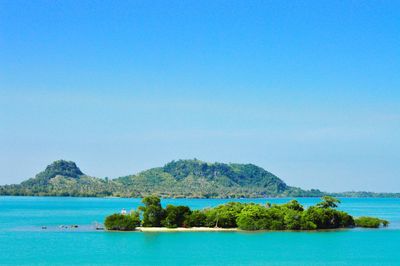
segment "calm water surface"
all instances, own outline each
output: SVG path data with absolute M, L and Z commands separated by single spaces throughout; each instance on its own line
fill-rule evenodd
M 390 226 L 385 229 L 354 229 L 324 232 L 205 232 L 147 233 L 131 232 L 123 233 L 95 231 L 92 225 L 95 221 L 102 222 L 109 213 L 119 212 L 122 208 L 133 209 L 140 205 L 140 199 L 65 198 L 61 197 L 0 197 L 0 265 L 400 265 L 400 199 L 342 199 L 341 209 L 355 216 L 368 215 L 381 217 L 390 221 Z M 202 199 L 163 200 L 164 205 L 169 203 L 187 205 L 195 209 L 213 206 L 232 200 Z M 279 203 L 286 202 L 290 199 L 244 199 L 240 202 Z M 314 204 L 319 200 L 312 198 L 297 199 L 306 206 Z M 58 225 L 70 225 L 79 224 L 79 229 L 60 229 Z M 41 226 L 47 226 L 47 230 L 42 230 Z

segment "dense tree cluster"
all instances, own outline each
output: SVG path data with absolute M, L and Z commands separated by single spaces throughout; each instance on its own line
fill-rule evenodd
M 324 196 L 322 202 L 305 210 L 297 201 L 293 200 L 288 203 L 280 205 L 272 205 L 271 208 L 253 204 L 246 207 L 242 211 L 238 216 L 237 223 L 239 228 L 246 230 L 305 230 L 326 229 L 343 228 L 352 227 L 355 225 L 352 216 L 344 212 L 336 210 L 338 200 L 328 196 Z
M 160 198 L 153 196 L 148 196 L 150 197 L 145 197 L 141 202 L 145 205 L 139 207 L 139 210 L 143 212 L 143 218 L 142 225 L 146 227 L 157 227 L 161 226 L 161 221 L 164 219 L 166 211 L 163 209 L 161 205 Z
M 165 216 L 163 220 L 162 221 L 162 225 L 165 227 L 171 228 L 182 227 L 188 227 L 187 223 L 186 218 L 191 215 L 191 211 L 189 207 L 185 206 L 180 206 L 168 205 L 165 209 Z
M 230 202 L 216 207 L 192 211 L 188 206 L 179 206 L 167 205 L 166 208 L 162 208 L 160 198 L 154 196 L 144 197 L 142 201 L 144 205 L 139 207 L 142 217 L 141 225 L 144 227 L 159 227 L 161 226 L 170 228 L 183 227 L 205 227 L 238 228 L 244 230 L 311 230 L 324 229 L 347 228 L 356 226 L 363 227 L 379 227 L 381 224 L 387 226 L 388 222 L 377 218 L 365 217 L 360 217 L 355 221 L 352 216 L 344 212 L 335 209 L 340 202 L 338 199 L 328 196 L 324 196 L 321 202 L 306 209 L 297 200 L 292 200 L 285 204 L 268 204 L 263 205 L 251 203 Z M 106 229 L 110 228 L 106 223 Z
M 132 212 L 129 214 L 114 214 L 107 217 L 106 218 L 104 223 L 105 227 L 109 230 L 128 231 L 134 231 L 136 227 L 140 226 L 141 221 L 140 220 L 139 213 L 137 212 Z

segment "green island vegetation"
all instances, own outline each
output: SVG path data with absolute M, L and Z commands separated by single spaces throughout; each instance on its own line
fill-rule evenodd
M 208 208 L 201 210 L 192 210 L 186 206 L 181 206 L 167 205 L 166 208 L 162 208 L 160 197 L 154 196 L 143 197 L 142 203 L 145 205 L 139 207 L 137 211 L 133 211 L 129 214 L 113 214 L 105 218 L 105 226 L 107 230 L 113 230 L 132 231 L 140 225 L 143 227 L 158 227 L 175 228 L 182 227 L 189 228 L 193 227 L 236 228 L 243 230 L 308 230 L 331 229 L 359 227 L 377 228 L 381 225 L 388 226 L 389 222 L 381 219 L 370 217 L 361 217 L 355 219 L 347 213 L 336 209 L 341 201 L 330 196 L 323 196 L 321 202 L 306 209 L 297 201 L 293 200 L 284 204 L 272 204 L 268 203 L 264 205 L 249 203 L 230 202 L 213 208 Z
M 136 227 L 140 226 L 141 222 L 140 220 L 139 213 L 137 212 L 132 212 L 126 215 L 118 214 L 109 215 L 105 221 L 105 226 L 108 230 L 129 231 L 135 230 Z
M 373 217 L 369 217 L 363 216 L 355 219 L 355 224 L 357 227 L 374 228 L 379 228 L 380 226 L 384 226 L 384 227 L 388 226 L 389 222 L 388 221 Z
M 400 193 L 392 193 L 388 194 L 364 192 L 326 193 L 316 189 L 306 190 L 288 185 L 278 177 L 262 168 L 252 164 L 220 163 L 208 163 L 196 159 L 192 160 L 180 160 L 170 162 L 163 166 L 143 171 L 135 175 L 130 175 L 113 179 L 92 177 L 83 173 L 74 162 L 61 160 L 56 161 L 46 167 L 46 169 L 35 176 L 19 184 L 0 186 L 0 195 L 25 196 L 59 196 L 94 197 L 144 197 L 155 194 L 165 198 L 255 198 L 278 197 L 320 197 L 325 195 L 353 197 L 365 196 L 372 197 L 400 197 Z

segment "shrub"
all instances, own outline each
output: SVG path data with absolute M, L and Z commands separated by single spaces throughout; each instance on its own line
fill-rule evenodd
M 388 226 L 389 222 L 388 221 L 373 217 L 362 216 L 364 217 L 355 218 L 355 224 L 357 227 L 372 228 L 377 228 L 381 226 L 381 225 L 385 227 Z
M 104 224 L 107 230 L 128 231 L 133 231 L 138 226 L 140 226 L 140 220 L 139 216 L 137 212 L 133 212 L 130 214 L 126 215 L 118 214 L 114 214 L 106 217 L 105 222 Z

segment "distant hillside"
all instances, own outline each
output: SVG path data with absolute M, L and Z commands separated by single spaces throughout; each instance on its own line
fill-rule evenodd
M 163 167 L 155 168 L 144 171 L 138 174 L 119 178 L 114 181 L 127 187 L 134 196 L 138 196 L 146 194 L 156 193 L 164 197 L 193 197 L 206 198 L 247 197 L 273 197 L 293 195 L 300 195 L 303 193 L 310 193 L 297 188 L 293 188 L 286 185 L 281 179 L 269 172 L 257 166 L 250 164 L 238 164 L 208 163 L 197 160 L 180 160 L 170 162 Z
M 8 185 L 0 187 L 0 195 L 21 195 L 44 196 L 109 196 L 113 195 L 113 191 L 117 190 L 112 182 L 110 184 L 105 180 L 98 178 L 87 176 L 78 168 L 74 162 L 59 160 L 47 166 L 45 170 L 39 173 L 33 178 L 27 180 L 18 185 Z
M 303 190 L 299 188 L 289 186 L 278 177 L 262 168 L 252 164 L 240 164 L 208 163 L 196 160 L 180 160 L 171 162 L 162 167 L 153 168 L 136 174 L 110 180 L 88 176 L 79 169 L 74 162 L 60 160 L 54 162 L 33 178 L 27 180 L 18 185 L 12 185 L 0 186 L 0 195 L 62 196 L 83 196 L 104 197 L 108 196 L 125 197 L 142 197 L 147 195 L 156 194 L 163 197 L 214 198 L 266 197 L 319 197 L 326 194 L 318 190 Z M 356 196 L 358 192 L 352 192 L 351 196 Z M 342 196 L 339 192 L 335 196 Z

